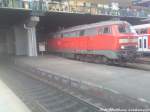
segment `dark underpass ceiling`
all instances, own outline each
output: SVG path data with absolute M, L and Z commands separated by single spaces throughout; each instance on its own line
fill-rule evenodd
M 58 27 L 67 27 L 90 23 L 103 21 L 110 20 L 116 17 L 105 15 L 97 15 L 85 14 L 67 13 L 51 12 L 47 12 L 45 15 L 40 17 L 40 21 L 37 26 L 37 31 L 40 33 L 46 33 L 53 32 L 58 30 Z M 31 11 L 32 10 L 19 9 L 1 8 L 0 9 L 0 28 L 6 26 L 12 26 L 12 25 L 20 23 L 24 21 L 28 18 L 30 17 Z M 125 20 L 131 23 L 132 24 L 140 24 L 142 18 L 130 17 L 120 17 L 121 20 Z
M 68 27 L 77 25 L 86 24 L 90 23 L 103 21 L 110 20 L 116 17 L 105 15 L 97 15 L 85 14 L 67 13 L 51 12 L 47 12 L 45 15 L 40 17 L 40 21 L 37 26 L 37 31 L 41 33 L 48 33 L 52 31 L 52 32 L 58 30 L 58 27 Z M 31 11 L 31 10 L 20 9 L 0 8 L 0 28 L 4 26 L 11 26 L 15 24 L 17 24 L 24 21 L 25 20 L 30 17 Z M 118 17 L 122 20 L 125 20 L 131 23 L 132 24 L 140 24 L 142 18 L 130 17 Z
M 140 23 L 142 19 L 143 18 L 129 17 L 119 17 L 119 18 L 117 17 L 105 15 L 99 15 L 83 14 L 67 13 L 50 12 L 48 13 L 44 16 L 40 17 L 40 21 L 37 26 L 37 31 L 41 33 L 47 33 L 57 31 L 59 27 L 68 27 L 78 25 L 91 23 L 103 21 L 115 19 L 117 18 L 118 19 L 127 21 L 131 23 L 132 24 L 140 24 Z
M 13 25 L 16 24 L 20 23 L 21 22 L 28 18 L 30 15 L 31 10 L 30 12 L 30 10 L 18 9 L 3 8 L 0 8 L 0 28 L 3 27 L 8 26 L 8 27 Z

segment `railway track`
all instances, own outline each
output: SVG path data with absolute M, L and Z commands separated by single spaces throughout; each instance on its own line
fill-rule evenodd
M 98 108 L 94 107 L 94 106 L 87 103 L 81 100 L 54 87 L 46 84 L 38 80 L 32 78 L 20 72 L 16 71 L 15 72 L 13 71 L 11 75 L 0 75 L 0 76 L 3 80 L 16 94 L 16 95 L 20 97 L 23 102 L 34 112 L 99 112 Z
M 100 64 L 105 64 L 111 66 L 122 67 L 126 68 L 135 69 L 147 71 L 150 71 L 150 60 L 142 59 L 143 60 L 139 59 L 134 62 L 130 63 L 115 63 L 102 61 L 96 60 L 94 59 L 90 60 L 91 58 L 88 59 L 83 57 L 80 59 L 76 59 L 68 58 L 70 59 L 80 61 L 91 63 Z
M 136 61 L 136 63 L 147 64 L 149 64 L 150 66 L 150 57 L 143 57 L 145 58 L 141 58 Z
M 138 61 L 131 63 L 115 64 L 109 63 L 100 62 L 102 63 L 93 61 L 82 60 L 78 60 L 76 61 L 81 61 L 89 63 L 102 64 L 104 64 L 110 66 L 120 67 L 134 69 L 142 70 L 146 71 L 150 71 L 150 61 Z
M 139 100 L 135 97 L 136 98 L 128 96 L 127 96 L 109 88 L 104 88 L 106 87 L 96 85 L 89 82 L 84 81 L 76 79 L 62 75 L 60 75 L 54 72 L 48 72 L 47 70 L 34 67 L 24 64 L 17 62 L 15 63 L 16 67 L 21 69 L 20 70 L 24 73 L 28 72 L 30 73 L 28 75 L 43 82 L 53 86 L 60 89 L 60 90 L 65 92 L 83 101 L 100 110 L 100 111 L 102 110 L 105 112 L 111 108 L 115 108 L 113 109 L 119 108 L 123 109 L 136 108 L 145 108 L 149 107 L 149 103 L 148 102 L 144 102 Z M 30 74 L 31 71 L 32 74 Z M 22 70 L 23 68 L 23 72 Z
M 112 108 L 116 109 L 117 108 L 126 109 L 133 108 L 144 108 L 144 109 L 149 107 L 149 102 L 145 102 L 141 101 L 135 97 L 135 98 L 119 93 L 116 91 L 110 89 L 112 88 L 107 88 L 96 85 L 94 85 L 88 82 L 82 81 L 68 77 L 61 76 L 61 75 L 49 72 L 44 69 L 36 68 L 15 61 L 15 66 L 12 68 L 18 71 L 21 71 L 21 74 L 25 74 L 25 78 L 26 77 L 33 79 L 37 79 L 48 86 L 48 85 L 55 89 L 51 91 L 53 91 L 57 88 L 60 88 L 56 90 L 58 90 L 68 95 L 69 96 L 73 97 L 73 99 L 77 99 L 80 103 L 80 101 L 87 105 L 85 108 L 90 106 L 90 110 L 89 108 L 86 110 L 89 110 L 91 112 L 97 112 L 106 109 L 106 110 Z M 49 101 L 48 97 L 50 97 L 51 95 L 47 97 L 46 96 L 42 96 L 44 94 L 49 92 L 46 91 L 46 92 L 39 96 L 41 99 L 44 98 L 45 100 L 44 104 L 39 100 L 37 100 L 33 99 L 34 102 L 30 102 L 33 104 L 27 103 L 31 108 L 35 107 L 36 110 L 37 109 L 39 108 L 39 112 L 48 112 L 51 107 L 54 108 L 53 106 L 57 104 L 56 103 L 55 103 L 50 106 L 48 105 L 49 106 L 44 105 L 47 104 Z M 67 111 L 64 109 L 59 109 L 54 111 L 59 112 L 77 112 L 79 111 L 78 110 L 72 111 L 71 109 L 68 111 Z M 44 89 L 36 90 L 33 86 L 30 90 L 33 90 L 41 92 L 46 90 Z M 57 103 L 60 104 L 66 102 L 66 100 L 68 101 L 68 99 L 67 99 L 63 99 L 62 102 L 60 97 L 60 103 Z M 54 97 L 59 97 L 55 99 L 56 100 L 57 99 L 58 100 L 61 95 L 59 96 L 59 94 L 57 95 L 56 93 L 57 96 L 51 96 Z M 30 101 L 32 97 L 27 97 L 27 98 Z M 79 112 L 84 112 L 84 110 L 81 109 Z M 43 88 L 39 86 L 38 86 L 35 88 Z M 35 96 L 30 94 L 26 96 Z M 18 82 L 20 83 L 24 82 L 23 81 Z M 29 84 L 28 83 L 25 80 L 25 83 Z M 52 102 L 54 102 L 53 99 L 54 98 L 52 98 Z M 55 107 L 57 108 L 59 107 L 60 108 L 61 106 Z M 30 83 L 27 87 L 31 85 Z M 38 108 L 36 108 L 37 104 L 38 106 Z M 34 84 L 37 85 L 41 85 L 39 84 Z M 69 104 L 73 104 L 71 103 L 69 102 Z M 79 107 L 77 105 L 77 107 L 75 106 L 77 108 Z M 38 112 L 37 110 L 34 112 Z M 16 77 L 16 74 L 15 76 L 12 77 Z M 11 85 L 13 85 L 14 84 L 9 84 Z M 37 97 L 35 97 L 32 98 L 37 98 Z M 27 99 L 25 98 L 23 98 L 23 99 Z M 81 102 L 80 105 L 82 105 Z M 64 106 L 62 106 L 62 107 L 66 107 Z M 43 110 L 43 111 L 40 110 L 44 109 Z M 88 112 L 89 111 L 85 111 L 86 112 Z M 19 80 L 21 79 L 16 79 Z M 22 92 L 25 93 L 27 92 Z
M 70 57 L 72 58 L 64 56 L 60 54 L 52 54 L 55 56 L 61 57 L 73 60 L 85 62 L 89 63 L 100 64 L 104 64 L 109 66 L 113 66 L 126 68 L 135 69 L 147 71 L 150 71 L 150 59 L 139 59 L 134 62 L 130 63 L 116 63 L 111 61 L 105 60 L 105 57 L 103 61 L 103 59 L 100 59 L 96 57 L 92 58 L 94 57 L 79 56 L 81 57 L 74 58 Z M 149 56 L 148 58 L 150 58 Z

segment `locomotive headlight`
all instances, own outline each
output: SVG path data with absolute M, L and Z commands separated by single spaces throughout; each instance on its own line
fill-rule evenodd
M 125 49 L 125 45 L 124 47 L 122 44 L 121 49 Z

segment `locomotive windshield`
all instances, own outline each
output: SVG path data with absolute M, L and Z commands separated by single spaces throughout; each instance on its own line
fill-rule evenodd
M 122 33 L 135 33 L 130 26 L 131 25 L 119 25 L 118 28 L 119 32 Z

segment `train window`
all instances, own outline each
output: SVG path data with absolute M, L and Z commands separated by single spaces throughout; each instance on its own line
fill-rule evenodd
M 107 26 L 107 27 L 100 28 L 99 30 L 99 34 L 111 34 L 111 28 Z
M 119 32 L 122 33 L 126 33 L 126 30 L 124 26 L 120 25 L 119 28 Z
M 139 48 L 142 48 L 142 41 L 143 40 L 139 39 Z
M 63 37 L 76 37 L 77 36 L 76 32 L 67 32 L 69 33 L 65 33 L 64 32 Z
M 96 28 L 92 28 L 90 29 L 86 29 L 85 31 L 85 35 L 88 36 L 93 36 L 98 34 L 97 29 Z
M 68 35 L 69 34 L 65 33 L 64 32 L 63 37 L 68 37 Z
M 79 36 L 83 36 L 85 31 L 83 30 L 81 30 L 79 34 Z
M 70 33 L 70 37 L 76 37 L 76 32 L 70 32 L 69 35 Z
M 108 27 L 106 27 L 105 29 L 104 27 L 104 32 L 102 33 L 106 34 L 110 32 Z
M 144 39 L 144 48 L 147 48 L 146 39 Z
M 120 25 L 118 26 L 118 29 L 120 33 L 134 33 L 131 31 L 131 27 L 129 25 Z M 135 33 L 135 32 L 134 32 Z
M 140 34 L 140 30 L 136 30 L 136 33 L 139 34 Z
M 147 34 L 147 29 L 142 29 L 140 33 L 143 34 Z

